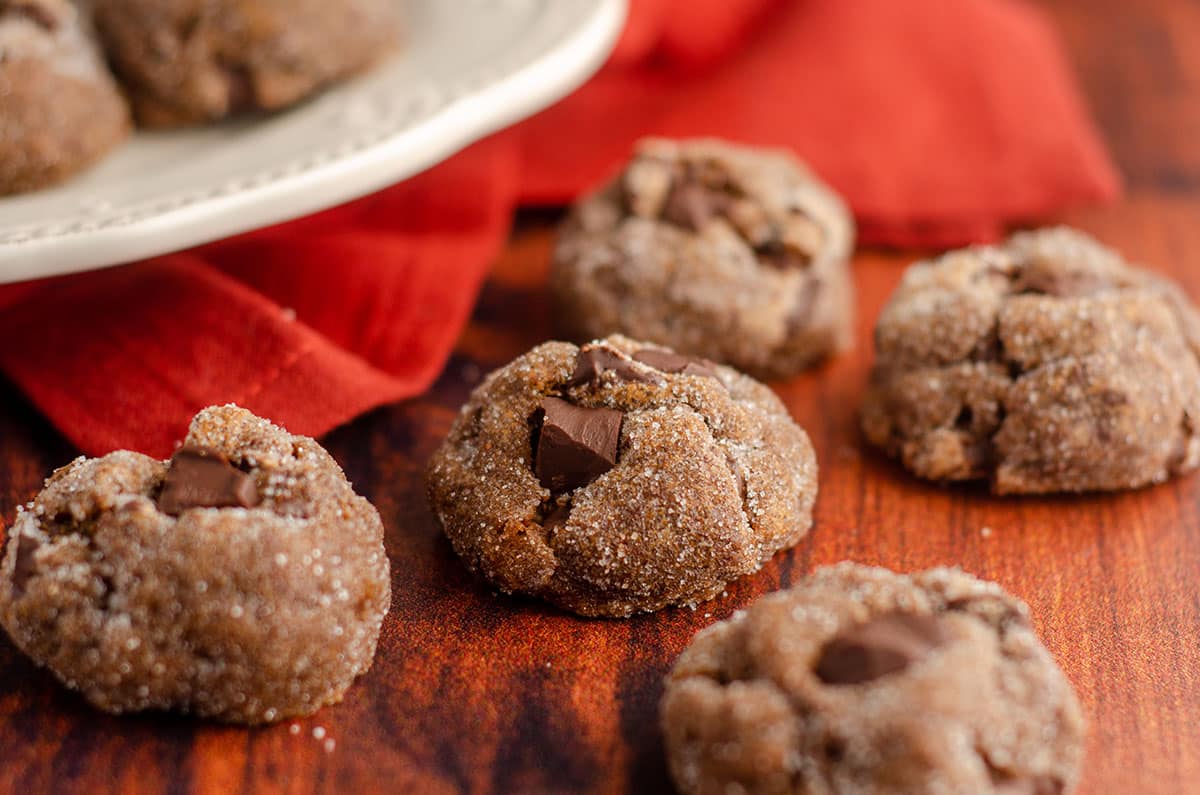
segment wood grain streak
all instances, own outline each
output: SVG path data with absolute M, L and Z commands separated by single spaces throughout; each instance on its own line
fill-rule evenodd
M 862 445 L 854 416 L 871 361 L 870 328 L 912 254 L 863 252 L 854 266 L 860 295 L 856 352 L 776 388 L 816 445 L 822 475 L 815 530 L 796 547 L 707 605 L 621 621 L 581 620 L 528 600 L 499 596 L 465 572 L 425 508 L 420 477 L 425 461 L 482 374 L 553 334 L 544 282 L 554 216 L 526 215 L 493 273 L 443 378 L 426 396 L 368 414 L 323 440 L 361 492 L 380 507 L 393 566 L 394 599 L 374 667 L 338 705 L 309 719 L 248 731 L 160 715 L 117 718 L 94 712 L 0 639 L 0 793 L 86 791 L 95 793 L 524 792 L 611 793 L 668 791 L 656 713 L 664 672 L 695 631 L 823 564 L 849 559 L 907 570 L 951 563 L 1000 583 L 1030 603 L 1037 628 L 1082 696 L 1091 724 L 1083 794 L 1197 792 L 1200 766 L 1200 475 L 1130 494 L 1077 498 L 997 499 L 976 488 L 946 489 L 922 484 Z M 1200 5 L 1193 0 L 1043 0 L 1059 23 L 1095 113 L 1129 183 L 1129 197 L 1116 206 L 1064 217 L 1200 293 Z M 0 390 L 0 517 L 35 494 L 46 474 L 76 454 L 11 388 Z

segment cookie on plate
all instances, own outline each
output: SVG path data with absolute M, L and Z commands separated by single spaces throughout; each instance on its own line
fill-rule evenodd
M 697 634 L 668 677 L 661 712 L 670 773 L 682 793 L 779 793 L 847 795 L 908 795 L 912 793 L 943 793 L 1064 795 L 1075 787 L 1084 746 L 1085 725 L 1073 690 L 1029 625 L 1027 607 L 996 586 L 953 569 L 935 569 L 907 576 L 880 569 L 846 563 L 820 569 L 792 589 L 764 597 L 744 611 Z
M 841 200 L 788 152 L 742 147 L 715 140 L 678 141 L 651 139 L 642 141 L 622 174 L 595 195 L 580 202 L 564 225 L 554 256 L 552 283 L 558 319 L 565 332 L 582 340 L 616 332 L 666 345 L 680 352 L 721 361 L 762 379 L 790 376 L 851 344 L 854 293 L 847 263 L 853 244 L 853 223 Z
M 815 457 L 808 439 L 770 389 L 731 369 L 616 335 L 581 347 L 561 342 L 545 343 L 489 375 L 471 395 L 427 469 L 429 502 L 462 560 L 502 590 L 533 595 L 586 616 L 620 616 L 706 600 L 720 593 L 729 581 L 756 570 L 777 551 L 792 545 L 809 530 L 817 486 Z
M 0 0 L 0 195 L 33 190 L 59 182 L 89 166 L 126 137 L 130 127 L 128 109 L 89 36 L 87 20 L 69 0 Z
M 298 101 L 336 81 L 372 66 L 397 46 L 401 29 L 399 5 L 395 0 L 345 0 L 333 4 L 324 0 L 94 0 L 96 18 L 109 58 L 130 95 L 140 125 L 173 126 L 209 122 L 241 111 L 281 109 Z
M 256 724 L 309 714 L 341 699 L 352 681 L 371 666 L 383 618 L 390 604 L 389 564 L 382 543 L 382 525 L 376 509 L 354 492 L 336 463 L 313 439 L 292 435 L 236 406 L 206 408 L 195 417 L 184 444 L 168 462 L 127 451 L 76 461 L 54 472 L 37 498 L 17 514 L 0 571 L 0 621 L 20 649 L 102 710 L 118 713 L 149 709 L 172 709 L 229 722 Z
M 987 479 L 998 493 L 1071 492 L 1135 488 L 1196 468 L 1200 460 L 1200 320 L 1186 296 L 1168 280 L 1127 264 L 1114 252 L 1076 230 L 1057 228 L 1014 235 L 1005 245 L 964 249 L 911 267 L 880 317 L 876 330 L 877 358 L 862 413 L 864 435 L 922 478 L 947 481 Z

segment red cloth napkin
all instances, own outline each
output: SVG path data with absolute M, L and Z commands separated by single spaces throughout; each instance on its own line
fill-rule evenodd
M 604 70 L 573 96 L 538 116 L 475 146 L 413 180 L 359 201 L 303 220 L 151 262 L 0 290 L 0 368 L 80 449 L 92 454 L 125 447 L 165 456 L 196 410 L 211 403 L 237 402 L 302 434 L 319 435 L 369 408 L 420 393 L 437 377 L 473 304 L 486 270 L 503 244 L 517 204 L 564 204 L 611 173 L 641 135 L 715 136 L 794 149 L 847 197 L 858 218 L 863 241 L 929 247 L 995 239 L 1010 222 L 1044 217 L 1070 205 L 1111 199 L 1119 190 L 1116 174 L 1084 110 L 1052 29 L 1039 12 L 1015 0 L 634 0 L 625 33 Z

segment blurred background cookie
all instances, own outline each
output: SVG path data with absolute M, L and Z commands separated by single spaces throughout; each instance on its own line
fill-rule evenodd
M 998 587 L 954 569 L 934 569 L 907 576 L 880 569 L 846 563 L 820 569 L 790 590 L 764 597 L 746 610 L 697 634 L 669 675 L 661 710 L 667 756 L 673 778 L 682 793 L 854 793 L 858 795 L 945 793 L 1065 795 L 1074 789 L 1083 753 L 1084 722 L 1074 691 L 1030 626 L 1027 607 Z
M 400 33 L 399 7 L 395 0 L 343 0 L 335 3 L 307 0 L 94 0 L 96 19 L 109 58 L 129 94 L 139 123 L 148 126 L 169 126 L 202 123 L 247 110 L 274 110 L 290 105 L 337 80 L 367 68 L 397 46 Z
M 785 151 L 742 147 L 715 140 L 674 141 L 649 138 L 640 143 L 631 162 L 612 183 L 577 206 L 560 233 L 551 276 L 558 320 L 564 331 L 580 340 L 617 332 L 723 362 L 762 379 L 790 376 L 850 344 L 854 294 L 847 264 L 853 244 L 853 223 L 842 201 L 802 164 Z
M 964 249 L 911 267 L 880 316 L 875 333 L 877 356 L 861 417 L 865 436 L 921 477 L 936 480 L 987 479 L 999 493 L 1111 490 L 1143 486 L 1195 468 L 1200 461 L 1200 321 L 1191 302 L 1174 283 L 1125 263 L 1119 255 L 1078 231 L 1060 228 L 1016 234 L 1003 246 Z
M 728 582 L 756 570 L 779 550 L 792 545 L 809 530 L 817 486 L 816 461 L 808 438 L 769 389 L 732 369 L 618 336 L 579 347 L 558 341 L 543 344 L 491 374 L 472 394 L 428 468 L 426 493 L 454 548 L 467 564 L 504 591 L 527 593 L 584 615 L 618 616 L 699 602 L 717 596 Z
M 353 680 L 371 667 L 383 618 L 390 606 L 390 578 L 380 517 L 372 505 L 355 494 L 335 461 L 312 439 L 293 435 L 235 406 L 207 408 L 196 416 L 184 444 L 168 462 L 125 450 L 90 459 L 82 457 L 53 473 L 38 496 L 16 516 L 0 571 L 0 622 L 21 650 L 99 708 L 114 713 L 168 708 L 228 722 L 255 724 L 310 714 L 322 706 L 340 701 Z
M 69 0 L 0 0 L 0 195 L 32 190 L 53 184 L 84 169 L 126 137 L 129 130 L 128 109 L 88 34 L 88 21 Z

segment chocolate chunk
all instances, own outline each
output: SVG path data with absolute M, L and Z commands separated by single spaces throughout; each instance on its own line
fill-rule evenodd
M 699 232 L 713 217 L 723 214 L 731 202 L 731 197 L 726 193 L 714 190 L 694 181 L 685 181 L 674 184 L 668 196 L 663 211 L 663 218 L 672 223 Z
M 716 365 L 707 359 L 683 355 L 674 352 L 650 348 L 643 348 L 633 355 L 634 359 L 664 372 L 706 377 L 718 379 Z
M 901 670 L 922 659 L 933 649 L 945 643 L 947 638 L 938 618 L 897 612 L 880 616 L 838 635 L 825 646 L 815 670 L 818 677 L 827 684 L 839 685 L 864 683 Z
M 590 483 L 616 464 L 623 413 L 612 409 L 579 407 L 559 398 L 545 397 L 539 405 L 540 425 L 535 442 L 534 469 L 541 484 L 555 494 L 571 490 Z
M 37 539 L 23 534 L 19 536 L 15 557 L 12 585 L 14 595 L 18 597 L 24 593 L 26 584 L 36 570 L 34 554 L 41 545 Z
M 583 347 L 577 355 L 574 373 L 566 384 L 568 388 L 597 382 L 605 371 L 611 372 L 620 380 L 630 382 L 655 383 L 655 379 L 648 374 L 636 371 L 629 359 L 623 357 L 612 349 L 605 346 L 596 345 Z
M 221 452 L 207 448 L 195 446 L 185 446 L 176 452 L 172 459 L 157 503 L 160 510 L 170 515 L 177 516 L 189 508 L 206 507 L 255 507 L 261 500 L 254 480 L 250 475 L 235 468 Z

